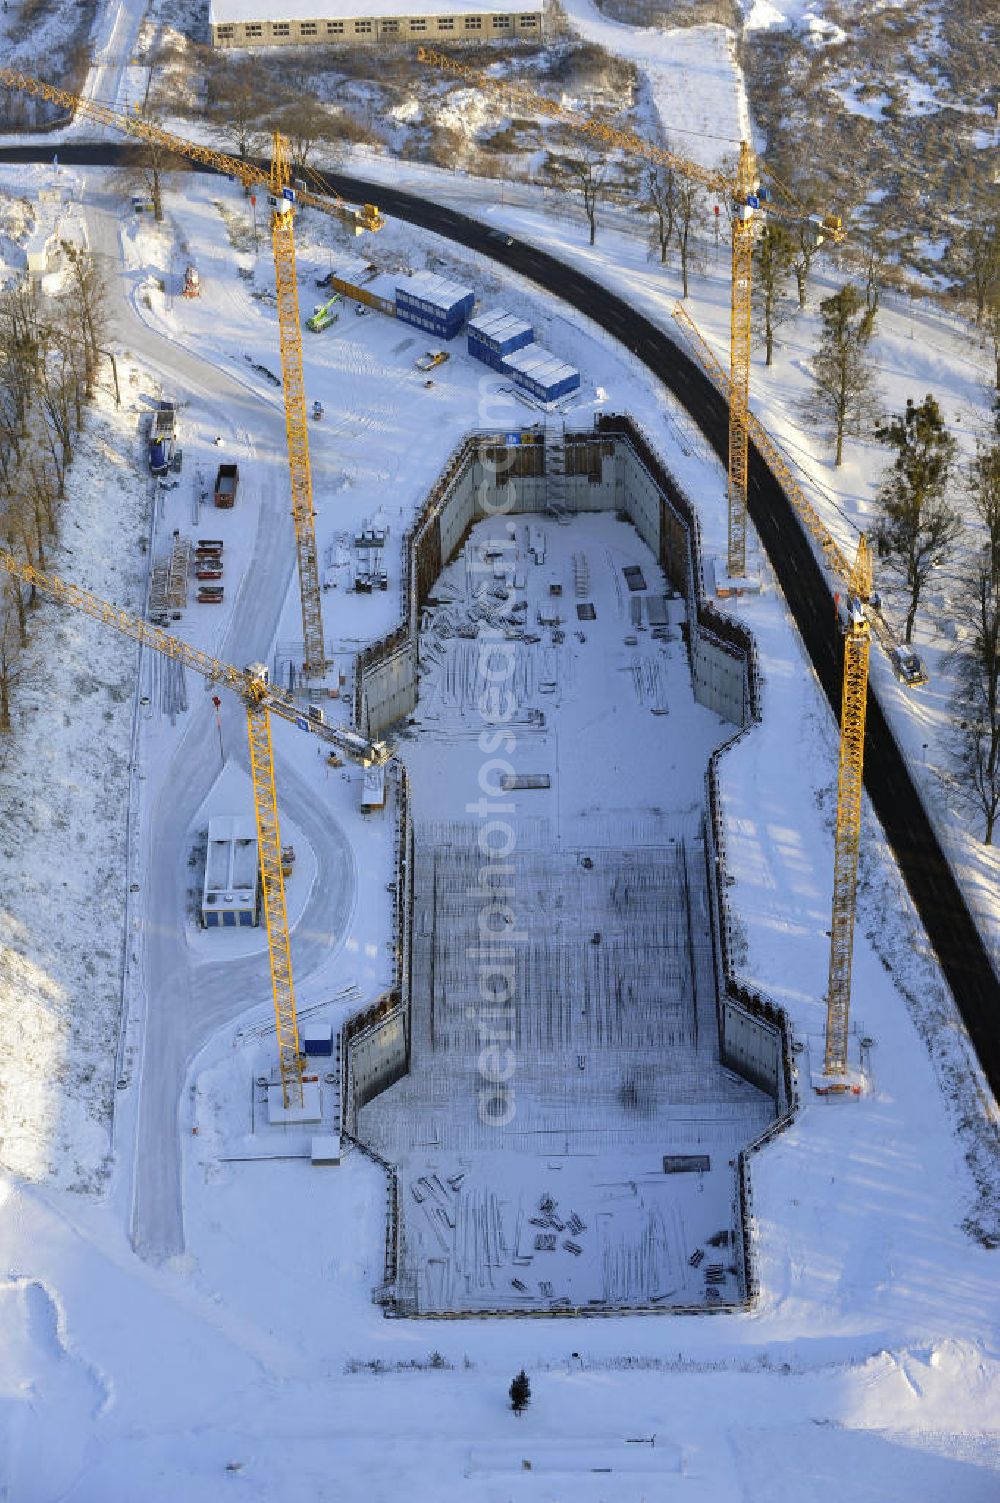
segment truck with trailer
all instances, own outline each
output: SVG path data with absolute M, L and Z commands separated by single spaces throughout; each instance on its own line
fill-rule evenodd
M 214 503 L 217 508 L 232 508 L 235 502 L 239 479 L 238 465 L 234 463 L 222 463 L 218 467 L 214 488 Z
M 157 476 L 166 474 L 171 466 L 177 434 L 177 416 L 176 407 L 173 403 L 160 401 L 151 415 L 148 450 L 148 461 L 150 473 Z

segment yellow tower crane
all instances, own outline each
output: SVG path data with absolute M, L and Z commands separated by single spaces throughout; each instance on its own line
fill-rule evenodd
M 741 141 L 735 175 L 708 168 L 602 119 L 584 115 L 519 84 L 490 76 L 431 48 L 419 48 L 418 60 L 458 77 L 479 90 L 498 94 L 527 113 L 541 113 L 584 135 L 604 150 L 615 150 L 674 171 L 723 197 L 729 202 L 732 233 L 732 280 L 730 369 L 727 390 L 729 413 L 728 491 L 728 572 L 732 578 L 742 578 L 746 571 L 746 537 L 749 387 L 751 332 L 752 257 L 757 213 L 768 193 L 761 191 L 756 157 L 749 142 Z M 839 217 L 827 214 L 818 225 L 818 236 L 840 242 L 846 237 Z
M 10 575 L 37 588 L 58 601 L 187 666 L 214 684 L 226 685 L 241 697 L 246 709 L 271 980 L 275 1013 L 280 1074 L 285 1107 L 302 1104 L 302 1074 L 282 865 L 282 855 L 269 718 L 274 714 L 301 727 L 304 722 L 297 705 L 269 685 L 266 669 L 256 664 L 243 671 L 215 658 L 73 584 L 21 562 L 7 550 L 0 550 L 0 567 Z M 369 747 L 351 733 L 341 733 L 341 741 L 352 755 L 379 755 L 378 749 Z M 337 731 L 310 723 L 308 728 L 338 740 Z
M 890 624 L 869 609 L 873 593 L 872 560 L 868 538 L 862 533 L 853 562 L 849 560 L 815 510 L 789 468 L 778 447 L 757 419 L 750 413 L 750 431 L 757 446 L 779 479 L 803 526 L 822 548 L 825 561 L 845 596 L 845 637 L 835 850 L 835 864 L 824 1074 L 839 1086 L 845 1082 L 847 1053 L 863 776 L 863 757 L 871 638 L 873 628 L 888 655 L 900 646 Z M 723 374 L 717 360 L 688 314 L 678 304 L 673 315 L 685 329 L 703 369 L 721 386 Z
M 381 229 L 383 221 L 376 205 L 351 206 L 334 194 L 328 197 L 292 188 L 285 142 L 275 133 L 270 171 L 165 130 L 136 113 L 129 114 L 63 90 L 17 70 L 0 67 L 0 83 L 83 114 L 109 128 L 140 141 L 151 142 L 188 159 L 204 163 L 240 180 L 248 190 L 263 185 L 269 190 L 292 509 L 295 530 L 304 646 L 304 670 L 307 677 L 322 677 L 327 665 L 323 630 L 296 277 L 293 219 L 295 202 L 315 207 L 344 221 L 358 234 Z
M 834 1089 L 846 1084 L 848 1036 L 863 784 L 863 766 L 871 633 L 864 602 L 870 599 L 872 588 L 872 561 L 867 537 L 861 534 L 843 609 L 844 631 L 844 657 L 830 958 L 828 988 L 824 1075 Z

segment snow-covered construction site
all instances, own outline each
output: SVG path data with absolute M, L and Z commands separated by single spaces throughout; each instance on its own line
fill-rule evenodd
M 765 366 L 746 286 L 747 410 L 735 390 L 733 267 L 753 250 L 754 192 L 729 216 L 699 205 L 691 266 L 661 261 L 647 210 L 601 203 L 598 234 L 563 188 L 482 178 L 394 155 L 389 136 L 447 99 L 453 133 L 499 113 L 461 72 L 404 101 L 381 150 L 343 148 L 344 198 L 274 145 L 275 181 L 249 152 L 221 157 L 207 117 L 136 126 L 150 31 L 167 12 L 124 3 L 101 9 L 94 64 L 78 99 L 5 73 L 12 126 L 55 125 L 0 161 L 0 368 L 27 328 L 50 381 L 1 467 L 0 729 L 0 1497 L 15 1503 L 212 1503 L 233 1487 L 252 1499 L 512 1503 L 800 1503 L 826 1481 L 865 1503 L 994 1503 L 1000 1469 L 998 1114 L 954 973 L 867 785 L 879 723 L 959 882 L 988 957 L 1000 954 L 999 857 L 953 798 L 955 599 L 980 537 L 930 575 L 905 678 L 897 648 L 907 600 L 868 549 L 886 455 L 869 436 L 848 434 L 843 465 L 803 415 L 823 299 L 845 279 L 832 214 L 802 307 L 789 298 Z M 734 32 L 719 24 L 629 26 L 583 0 L 567 0 L 560 27 L 637 70 L 630 128 L 690 133 L 698 182 L 753 132 Z M 970 463 L 991 424 L 991 352 L 960 318 L 885 295 L 870 346 L 886 412 L 933 388 Z M 116 147 L 122 123 L 198 165 L 147 183 Z M 58 428 L 46 428 L 86 331 L 83 302 L 101 330 Z M 817 641 L 835 637 L 839 724 Z M 0 38 L 26 67 L 28 40 L 3 11 Z M 563 43 L 541 39 L 530 80 L 539 84 Z M 386 51 L 385 74 L 401 97 L 411 64 Z M 760 498 L 785 487 L 788 538 Z M 69 48 L 55 8 L 43 36 Z
M 745 1297 L 742 1222 L 735 1169 L 741 1150 L 779 1114 L 785 1093 L 777 1031 L 726 1003 L 722 1051 L 705 788 L 709 757 L 743 722 L 749 703 L 748 641 L 714 639 L 689 592 L 696 566 L 693 514 L 670 506 L 620 421 L 604 419 L 600 436 L 533 431 L 508 435 L 506 444 L 467 443 L 444 487 L 413 528 L 406 563 L 418 636 L 396 633 L 364 655 L 356 701 L 369 734 L 403 707 L 414 710 L 397 742 L 409 773 L 413 835 L 409 1005 L 403 1033 L 387 1018 L 390 1047 L 408 1051 L 409 1077 L 359 1111 L 357 1133 L 396 1167 L 399 1225 L 396 1279 L 382 1294 L 397 1312 L 653 1308 Z M 452 562 L 447 540 L 462 540 Z

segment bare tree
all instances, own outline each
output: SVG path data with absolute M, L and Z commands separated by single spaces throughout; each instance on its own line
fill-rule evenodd
M 92 253 L 62 241 L 61 247 L 70 267 L 72 293 L 64 303 L 67 316 L 66 328 L 77 335 L 83 350 L 86 396 L 92 396 L 101 347 L 107 332 L 107 284 L 103 273 Z
M 61 479 L 58 470 L 53 471 L 40 456 L 32 456 L 26 466 L 20 511 L 21 531 L 26 553 L 43 570 L 46 566 L 46 541 L 56 534 L 56 503 L 61 497 Z
M 765 344 L 765 364 L 769 367 L 773 364 L 774 330 L 788 312 L 782 310 L 781 298 L 794 255 L 794 245 L 788 232 L 783 226 L 766 223 L 755 246 L 755 268 L 753 284 L 753 299 L 762 328 Z
M 76 352 L 69 340 L 52 338 L 50 352 L 42 366 L 39 392 L 41 413 L 44 419 L 42 430 L 55 472 L 59 498 L 65 494 L 65 475 L 73 453 L 72 437 L 81 418 L 80 391 L 82 384 L 82 369 L 77 366 Z
M 821 302 L 822 333 L 819 346 L 812 362 L 814 386 L 809 408 L 811 415 L 832 428 L 836 444 L 835 465 L 842 464 L 844 437 L 848 431 L 858 431 L 862 418 L 867 410 L 874 379 L 873 370 L 868 354 L 874 319 L 870 310 L 864 309 L 858 289 L 848 283 L 837 293 Z
M 11 713 L 11 692 L 16 681 L 19 650 L 14 631 L 14 615 L 9 599 L 0 603 L 0 734 L 9 734 L 12 728 Z M 16 580 L 12 587 L 18 588 Z
M 23 588 L 21 582 L 8 575 L 7 593 L 9 601 L 13 602 L 18 628 L 18 642 L 21 647 L 25 646 L 28 640 L 27 625 L 27 615 Z M 17 551 L 20 539 L 21 514 L 18 504 L 19 498 L 8 496 L 6 509 L 3 519 L 3 535 L 5 544 L 12 553 Z
M 0 349 L 3 353 L 6 367 L 3 395 L 10 408 L 12 437 L 26 433 L 26 421 L 38 384 L 43 357 L 43 335 L 38 296 L 33 284 L 22 283 L 0 294 Z
M 973 223 L 967 233 L 965 243 L 965 283 L 975 303 L 977 324 L 981 324 L 988 305 L 1000 295 L 1000 216 L 983 223 Z
M 901 576 L 909 593 L 904 640 L 910 644 L 921 595 L 933 566 L 943 561 L 962 530 L 962 521 L 947 493 L 956 445 L 945 426 L 937 400 L 929 393 L 919 406 L 908 398 L 905 413 L 875 427 L 875 437 L 895 450 L 895 458 L 882 483 L 879 499 L 880 515 L 873 531 L 877 550 L 893 572 Z
M 997 293 L 988 303 L 985 311 L 984 320 L 986 335 L 990 344 L 994 365 L 994 382 L 996 395 L 1000 399 L 1000 287 Z
M 272 117 L 272 123 L 288 140 L 291 160 L 302 173 L 308 168 L 310 157 L 321 142 L 333 140 L 335 133 L 335 122 L 328 109 L 311 94 L 303 92 L 297 97 L 283 104 Z
M 143 139 L 135 138 L 125 149 L 123 156 L 126 179 L 132 182 L 138 181 L 144 187 L 153 205 L 154 217 L 158 223 L 163 221 L 162 189 L 164 176 L 169 173 L 188 171 L 190 165 L 187 159 L 156 139 Z M 147 111 L 143 117 L 154 126 L 161 123 Z
M 795 244 L 795 249 L 792 266 L 796 281 L 799 307 L 803 311 L 806 306 L 807 285 L 812 263 L 819 250 L 819 244 L 815 227 L 806 217 L 797 223 L 793 232 Z
M 596 238 L 596 206 L 604 186 L 604 175 L 599 166 L 599 159 L 595 156 L 589 155 L 583 159 L 574 159 L 569 162 L 569 170 L 582 194 L 589 227 L 589 244 L 594 245 Z
M 651 168 L 647 182 L 647 206 L 656 219 L 656 235 L 661 265 L 666 263 L 669 249 L 674 233 L 676 182 L 674 171 L 668 167 Z
M 261 150 L 269 135 L 264 113 L 270 90 L 270 84 L 260 60 L 252 54 L 232 58 L 223 53 L 210 75 L 208 83 L 208 109 L 211 118 L 228 131 L 235 142 L 240 160 L 245 162 Z
M 703 204 L 703 196 L 700 187 L 694 182 L 683 180 L 676 185 L 676 228 L 682 283 L 682 297 L 687 299 L 689 289 L 689 274 L 698 262 L 696 246 L 692 234 L 693 226 Z
M 984 821 L 983 843 L 992 844 L 1000 807 L 1000 587 L 982 564 L 965 580 L 955 613 L 969 634 L 966 649 L 957 654 L 953 702 L 959 795 L 974 806 Z
M 873 232 L 865 241 L 862 248 L 862 254 L 865 277 L 866 308 L 874 315 L 879 309 L 880 292 L 884 283 L 884 277 L 886 257 L 886 247 L 883 237 L 877 232 Z

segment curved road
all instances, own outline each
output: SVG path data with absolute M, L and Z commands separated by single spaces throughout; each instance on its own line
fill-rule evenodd
M 156 852 L 156 860 L 143 859 L 142 898 L 146 1010 L 135 1160 L 132 1238 L 137 1251 L 154 1260 L 183 1251 L 182 1175 L 178 1107 L 187 1073 L 197 1052 L 219 1027 L 240 1017 L 251 999 L 265 1000 L 271 993 L 266 949 L 236 960 L 201 961 L 187 942 L 185 875 L 193 821 L 220 772 L 211 703 L 200 682 L 194 682 L 186 726 L 147 815 L 145 850 Z M 129 298 L 131 273 L 122 268 L 119 246 L 120 203 L 88 193 L 84 207 L 92 249 L 102 260 L 115 296 L 109 301 L 113 336 L 163 376 L 167 390 L 183 392 L 197 402 L 200 416 L 235 440 L 251 431 L 260 448 L 277 462 L 255 467 L 262 489 L 253 555 L 219 651 L 224 660 L 249 661 L 268 658 L 293 573 L 295 554 L 286 495 L 284 411 L 141 321 Z M 318 864 L 317 876 L 293 935 L 293 963 L 299 988 L 326 962 L 346 932 L 355 901 L 356 875 L 352 847 L 312 785 L 283 759 L 275 746 L 276 775 L 282 815 L 294 821 L 314 850 Z M 245 711 L 234 695 L 224 694 L 221 709 L 227 758 L 249 772 Z
M 865 748 L 865 786 L 962 1016 L 995 1097 L 1000 1098 L 1000 982 L 874 693 L 870 690 Z M 608 289 L 538 248 L 509 238 L 458 212 L 397 189 L 342 174 L 327 174 L 327 181 L 348 200 L 375 202 L 385 211 L 491 257 L 580 310 L 631 350 L 686 408 L 725 465 L 727 461 L 727 409 L 724 400 L 693 361 L 664 332 Z M 752 445 L 748 483 L 749 512 L 836 720 L 840 712 L 842 648 L 828 583 L 782 487 Z M 121 149 L 113 145 L 59 147 L 61 161 L 116 165 Z M 0 160 L 48 160 L 49 152 L 30 146 L 0 150 Z

